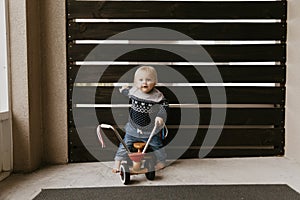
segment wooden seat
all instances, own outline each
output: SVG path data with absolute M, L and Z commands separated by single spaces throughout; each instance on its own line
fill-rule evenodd
M 133 144 L 134 148 L 138 149 L 138 151 L 140 151 L 145 147 L 146 143 L 144 142 L 137 142 Z

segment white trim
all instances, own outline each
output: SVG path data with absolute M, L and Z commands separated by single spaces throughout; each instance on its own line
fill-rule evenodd
M 1 77 L 0 84 L 1 97 L 0 102 L 0 159 L 0 181 L 5 178 L 9 175 L 13 168 L 13 148 L 12 144 L 13 144 L 11 115 L 12 115 L 10 110 L 11 106 L 10 98 L 11 92 L 10 94 L 11 89 L 10 82 L 10 62 L 8 54 L 9 54 L 9 43 L 8 45 L 9 38 L 8 29 L 9 31 L 8 22 L 8 0 L 1 0 L 0 11 L 1 15 L 0 28 L 0 54 L 1 54 L 0 73 Z
M 276 87 L 276 84 L 274 83 L 157 83 L 156 86 L 173 87 L 171 86 L 182 87 L 207 87 L 227 87 L 231 86 L 238 87 Z M 77 87 L 119 87 L 127 85 L 131 86 L 134 84 L 132 83 L 75 83 L 74 86 Z
M 79 19 L 74 19 L 73 22 L 82 23 L 132 23 L 181 23 L 282 23 L 281 19 L 94 19 L 96 18 L 90 19 L 83 19 L 77 18 Z
M 209 65 L 213 66 L 218 65 L 254 65 L 252 66 L 261 65 L 276 65 L 280 66 L 280 62 L 273 61 L 261 62 L 138 62 L 114 61 L 75 61 L 74 64 L 77 65 L 174 65 L 178 66 L 185 65 L 204 66 Z
M 6 12 L 6 7 L 5 0 L 1 0 L 0 3 L 0 112 L 3 111 L 7 111 L 9 106 L 8 103 L 8 72 L 7 67 L 8 69 L 7 60 L 7 44 L 6 19 L 7 21 Z
M 4 142 L 4 137 L 2 121 L 0 121 L 0 175 L 2 171 L 4 171 L 3 167 L 4 163 L 4 150 L 3 146 L 5 145 Z
M 231 1 L 238 2 L 256 2 L 263 1 L 261 0 L 125 0 L 129 2 L 133 1 L 131 2 L 140 1 L 149 1 L 156 2 L 165 1 L 178 2 L 182 2 L 180 1 L 185 2 L 218 2 L 222 1 L 227 2 L 233 2 Z M 123 0 L 74 0 L 77 1 L 125 1 Z M 282 0 L 262 0 L 264 1 L 272 2 L 275 1 L 280 1 Z
M 156 44 L 181 45 L 229 45 L 227 44 L 234 45 L 240 45 L 244 44 L 248 45 L 259 44 L 281 44 L 281 41 L 275 40 L 255 40 L 251 41 L 239 40 L 185 40 L 187 41 L 181 40 L 175 40 L 177 41 L 171 40 L 75 40 L 74 43 L 77 44 Z
M 0 122 L 3 121 L 8 120 L 10 117 L 10 112 L 6 111 L 7 112 L 0 112 Z
M 169 107 L 172 108 L 274 108 L 274 104 L 169 104 Z M 130 107 L 130 104 L 75 104 L 74 107 L 79 108 L 126 108 Z

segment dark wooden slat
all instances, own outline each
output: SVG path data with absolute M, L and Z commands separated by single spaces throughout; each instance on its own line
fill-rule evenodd
M 283 155 L 284 151 L 283 147 L 284 145 L 284 129 L 253 129 L 249 128 L 245 129 L 230 129 L 224 128 L 218 141 L 211 151 L 206 157 L 225 157 L 248 156 L 262 156 Z M 203 139 L 206 134 L 200 133 L 206 130 L 200 129 L 198 132 L 197 136 L 191 145 L 181 157 L 182 158 L 196 158 L 198 157 L 201 146 L 206 147 L 203 144 Z M 176 156 L 178 152 L 183 150 L 179 148 L 181 147 L 179 143 L 172 146 L 167 146 L 166 149 L 169 157 Z M 216 129 L 212 129 L 212 134 Z M 178 145 L 178 147 L 175 146 Z
M 276 156 L 280 156 L 284 155 L 284 150 L 281 146 L 281 148 L 267 149 L 214 149 L 204 158 L 218 158 L 239 157 L 247 157 Z M 99 158 L 95 158 L 84 146 L 80 146 L 72 147 L 71 145 L 69 159 L 69 163 L 91 162 L 112 161 L 115 155 L 115 151 L 109 150 L 101 150 L 101 153 L 99 153 Z M 189 149 L 184 152 L 179 158 L 182 159 L 194 159 L 199 158 L 199 149 Z M 178 153 L 178 149 L 167 149 L 166 152 L 168 156 L 168 159 L 178 159 Z M 93 148 L 90 150 L 94 151 L 99 150 Z
M 257 19 L 261 18 L 266 19 L 273 19 L 271 18 L 279 19 L 286 18 L 286 1 L 264 2 L 208 2 L 170 2 L 142 1 L 129 2 L 131 1 L 102 1 L 98 2 L 94 1 L 69 1 L 67 6 L 68 10 L 68 19 L 79 18 L 111 18 L 130 19 L 134 18 L 143 19 L 153 19 L 157 18 L 162 19 L 172 18 L 177 19 L 221 19 L 225 18 L 234 19 Z
M 276 148 L 274 149 L 214 149 L 204 158 L 217 158 L 240 157 L 245 157 L 278 156 L 284 156 L 284 148 Z M 101 156 L 99 159 L 92 156 L 84 146 L 77 146 L 79 147 L 69 149 L 71 153 L 69 157 L 69 162 L 72 163 L 88 162 L 109 161 L 113 161 L 115 153 L 114 151 L 108 150 L 107 151 L 103 150 L 101 152 Z M 180 159 L 194 159 L 199 158 L 199 149 L 189 149 L 184 152 Z M 170 149 L 166 151 L 169 159 L 178 159 L 178 149 L 170 150 Z M 97 151 L 94 148 L 93 151 Z
M 273 150 L 273 155 L 279 155 L 274 153 L 283 151 L 282 144 L 284 133 L 284 129 L 249 129 L 223 129 L 219 139 L 209 156 L 215 157 L 242 156 L 249 156 L 249 152 L 255 151 L 250 148 L 256 148 L 255 152 L 269 152 Z M 113 160 L 114 155 L 119 142 L 115 137 L 111 131 L 107 130 L 104 131 L 105 136 L 104 138 L 105 142 L 108 147 L 102 149 L 96 137 L 96 127 L 84 127 L 75 129 L 74 127 L 70 127 L 69 141 L 73 141 L 69 145 L 70 150 L 71 162 L 97 161 L 96 159 L 103 161 Z M 201 129 L 195 130 L 187 128 L 184 134 L 192 134 L 197 133 L 193 142 L 190 147 L 180 143 L 172 143 L 166 144 L 166 150 L 169 154 L 167 158 L 171 158 L 175 151 L 178 156 L 178 152 L 185 151 L 184 149 L 187 149 L 186 153 L 180 158 L 198 158 L 198 153 L 194 154 L 199 151 L 200 147 L 207 132 L 207 129 Z M 177 129 L 170 128 L 167 140 L 171 140 L 175 137 Z M 217 129 L 211 129 L 213 135 L 214 130 L 221 131 Z M 273 147 L 274 149 L 264 149 L 267 147 Z M 237 149 L 242 146 L 246 149 Z M 121 135 L 125 134 L 119 130 Z M 79 137 L 78 132 L 83 136 Z M 228 151 L 232 153 L 228 155 Z M 244 153 L 248 151 L 248 155 Z
M 282 141 L 284 140 L 284 129 L 280 128 L 225 128 L 223 129 L 211 128 L 209 132 L 211 136 L 221 134 L 215 146 L 220 148 L 225 146 L 228 147 L 253 146 L 254 147 L 281 146 L 283 145 Z M 186 147 L 187 143 L 178 138 L 184 137 L 188 138 L 193 136 L 190 144 L 191 148 L 192 146 L 198 147 L 202 145 L 208 130 L 207 128 L 201 128 L 197 129 L 193 128 L 183 128 L 181 135 L 177 136 L 178 128 L 172 128 L 168 127 L 169 134 L 165 141 L 166 148 L 182 147 Z M 72 145 L 78 146 L 83 145 L 81 139 L 77 136 L 79 132 L 84 137 L 84 145 L 89 146 L 101 147 L 101 146 L 97 139 L 96 132 L 96 127 L 70 127 L 69 131 L 72 133 L 72 138 L 74 138 Z M 105 143 L 111 148 L 109 142 L 111 142 L 117 147 L 120 142 L 119 141 L 114 134 L 112 130 L 106 128 L 103 133 Z M 118 131 L 123 138 L 124 136 L 124 131 L 118 127 Z M 179 137 L 172 143 L 175 137 Z
M 259 61 L 279 61 L 284 63 L 286 59 L 286 44 L 254 45 L 202 45 L 203 49 L 199 48 L 199 46 L 191 45 L 156 45 L 130 44 L 126 45 L 120 44 L 107 44 L 95 45 L 71 44 L 68 49 L 68 61 L 81 61 L 85 60 L 94 61 L 108 61 L 112 60 L 123 61 L 150 61 L 175 62 L 186 61 L 182 56 L 188 55 L 188 60 L 191 62 L 212 62 L 211 57 L 214 62 L 239 62 L 246 61 L 244 62 Z M 116 52 L 121 50 L 124 52 L 130 52 L 119 56 L 119 58 L 116 58 Z M 211 59 L 206 55 L 206 51 L 210 55 Z M 170 52 L 177 52 L 175 54 Z
M 284 129 L 277 128 L 273 129 L 264 129 L 248 128 L 240 129 L 236 128 L 236 129 L 225 128 L 223 129 L 219 138 L 215 146 L 219 148 L 226 147 L 230 148 L 245 147 L 253 147 L 262 148 L 270 146 L 274 146 L 278 147 L 283 145 L 282 143 L 284 136 Z M 206 129 L 199 129 L 196 137 L 190 147 L 198 147 L 202 145 L 205 136 L 207 131 Z M 215 129 L 211 129 L 211 134 L 217 134 L 220 130 Z M 180 146 L 180 144 L 175 144 L 176 145 Z M 188 129 L 187 132 L 188 135 Z
M 284 150 L 281 148 L 278 148 L 274 149 L 214 149 L 205 157 L 208 158 L 217 158 L 236 157 L 246 157 L 275 156 L 279 156 L 284 155 Z M 181 159 L 185 159 L 198 158 L 199 156 L 199 149 L 188 149 L 181 157 Z M 175 154 L 175 156 L 177 151 L 178 153 L 178 150 L 173 150 L 173 152 L 170 150 L 166 152 L 170 158 Z
M 255 66 L 239 65 L 236 66 L 232 65 L 220 65 L 216 66 L 220 73 L 224 82 L 239 83 L 285 83 L 285 75 L 286 67 L 285 65 L 279 66 L 273 66 L 259 65 Z M 121 82 L 118 80 L 122 77 L 122 81 L 128 82 L 132 82 L 134 74 L 134 69 L 138 65 L 111 65 L 107 67 L 99 65 L 92 66 L 84 66 L 70 65 L 69 68 L 68 75 L 70 84 L 75 82 L 80 83 L 94 83 L 99 81 L 104 83 L 111 82 Z M 213 77 L 204 81 L 197 71 L 193 66 L 183 65 L 182 66 L 170 65 L 171 68 L 177 71 L 191 83 L 216 82 L 216 79 Z M 158 78 L 160 82 L 176 82 L 179 80 L 173 80 L 171 76 L 167 79 L 159 74 L 158 73 Z M 198 66 L 205 71 L 211 70 L 212 66 Z M 79 76 L 77 76 L 79 68 L 81 70 Z M 101 73 L 101 77 L 97 76 Z M 126 72 L 126 76 L 123 76 L 125 74 Z
M 218 94 L 222 95 L 225 88 L 227 104 L 284 104 L 285 100 L 285 87 L 217 87 L 209 87 L 210 90 L 213 90 L 214 94 Z M 123 95 L 119 93 L 119 88 L 109 87 L 98 87 L 97 89 L 94 87 L 76 87 L 76 94 L 72 100 L 73 103 L 82 104 L 128 104 L 128 98 Z M 197 96 L 197 99 L 193 98 L 195 97 L 187 94 L 187 87 L 173 87 L 157 87 L 165 96 L 171 104 L 181 103 L 182 104 L 190 104 L 194 103 L 207 104 L 211 103 L 210 93 L 209 92 L 208 87 L 192 87 L 190 91 L 193 95 Z M 214 99 L 214 103 L 225 103 L 222 101 L 215 101 Z M 184 97 L 179 103 L 178 97 Z M 218 100 L 223 98 L 213 97 Z M 92 97 L 90 98 L 84 98 L 86 97 Z
M 226 108 L 226 118 L 224 124 L 227 125 L 273 125 L 283 127 L 284 125 L 284 108 Z M 118 121 L 118 124 L 125 124 L 128 120 L 128 108 L 73 108 L 72 112 L 73 112 L 75 116 L 76 122 L 76 126 L 91 126 L 102 123 L 114 124 Z M 219 122 L 210 122 L 211 118 L 211 108 L 200 108 L 200 122 L 195 121 L 194 116 L 199 112 L 194 108 L 170 108 L 168 114 L 167 125 L 176 125 L 180 124 L 185 125 L 209 125 L 207 124 L 216 125 L 220 125 Z M 213 108 L 214 112 L 223 113 L 225 112 L 225 108 Z M 72 118 L 72 113 L 70 113 L 69 116 L 70 118 L 69 125 L 74 126 L 74 122 Z M 97 122 L 91 121 L 92 120 L 97 120 L 93 117 L 96 113 L 98 120 Z M 180 119 L 182 116 L 186 116 L 186 118 Z
M 68 40 L 103 40 L 121 32 L 136 28 L 151 27 L 156 27 L 165 28 L 177 31 L 186 35 L 195 40 L 285 40 L 286 36 L 286 24 L 282 23 L 146 23 L 148 24 L 142 23 L 69 23 L 68 32 Z M 129 40 L 184 40 L 176 35 L 177 36 L 170 35 L 158 34 L 156 35 L 144 35 L 138 36 L 137 34 L 134 38 L 122 37 L 118 37 L 118 39 Z

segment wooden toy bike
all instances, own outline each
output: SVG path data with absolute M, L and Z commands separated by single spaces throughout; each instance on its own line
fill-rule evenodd
M 120 178 L 122 182 L 122 183 L 126 185 L 130 183 L 130 175 L 145 174 L 146 178 L 149 180 L 154 180 L 155 178 L 155 163 L 154 159 L 152 155 L 147 155 L 146 152 L 148 147 L 151 140 L 154 135 L 157 128 L 157 125 L 155 125 L 146 143 L 144 142 L 137 142 L 133 143 L 133 147 L 138 150 L 136 151 L 138 152 L 131 152 L 121 137 L 119 133 L 113 126 L 106 124 L 100 124 L 101 129 L 112 129 L 114 133 L 118 139 L 124 146 L 128 155 L 128 156 L 132 162 L 132 166 L 129 162 L 125 163 L 121 163 L 120 168 Z

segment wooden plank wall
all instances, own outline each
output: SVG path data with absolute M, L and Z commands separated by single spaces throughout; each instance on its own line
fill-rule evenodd
M 174 84 L 177 80 L 159 80 L 160 84 L 159 88 L 168 99 L 171 105 L 167 123 L 169 130 L 168 144 L 176 135 L 179 124 L 183 125 L 186 134 L 196 131 L 196 137 L 180 158 L 197 158 L 209 126 L 212 109 L 221 110 L 226 108 L 226 117 L 223 128 L 220 124 L 212 124 L 210 135 L 221 130 L 221 136 L 207 157 L 273 156 L 284 155 L 284 132 L 286 65 L 286 21 L 287 1 L 170 1 L 115 1 L 67 0 L 68 62 L 69 148 L 69 162 L 82 162 L 99 160 L 92 152 L 102 152 L 100 160 L 112 160 L 116 149 L 108 147 L 102 150 L 96 138 L 95 131 L 97 123 L 107 123 L 115 125 L 115 114 L 124 125 L 127 119 L 128 107 L 123 103 L 127 100 L 114 92 L 121 76 L 123 83 L 132 83 L 132 74 L 131 70 L 139 64 L 146 64 L 153 63 L 158 66 L 167 65 L 187 78 L 198 99 L 198 106 L 192 108 L 183 106 L 191 103 L 192 98 L 188 96 L 180 103 L 176 97 L 176 92 L 183 93 L 186 87 Z M 193 60 L 196 64 L 191 64 L 181 57 L 160 48 L 171 46 L 177 49 L 182 49 L 192 55 L 197 53 L 198 44 L 206 50 L 213 60 L 222 77 L 227 99 L 225 106 L 221 100 L 212 105 L 209 90 L 210 86 L 221 91 L 224 86 L 204 85 L 208 83 L 217 83 L 215 79 L 205 80 L 195 70 L 194 65 L 200 65 L 202 69 L 210 69 L 212 65 L 202 63 L 208 61 L 198 56 Z M 106 39 L 124 31 L 144 27 L 159 27 L 174 30 L 184 34 L 198 42 L 181 44 L 174 38 L 155 38 L 144 36 L 140 38 L 118 38 L 119 41 L 111 41 Z M 125 53 L 114 60 L 105 60 L 110 63 L 108 67 L 102 61 L 106 59 L 89 53 L 99 44 L 105 47 L 126 48 L 132 47 L 138 50 Z M 189 112 L 189 110 L 200 109 L 201 115 L 200 121 L 181 124 L 179 117 L 182 111 Z M 110 132 L 106 132 L 107 137 L 117 146 L 118 142 Z M 170 154 L 181 147 L 176 145 L 166 150 Z M 84 143 L 79 136 L 79 132 L 87 139 Z M 151 41 L 152 48 L 142 48 Z M 98 121 L 89 120 L 96 114 Z M 114 100 L 111 99 L 113 94 L 117 96 Z M 113 115 L 111 106 L 115 106 Z M 81 116 L 73 115 L 76 111 Z M 169 81 L 169 86 L 163 85 Z M 73 95 L 75 89 L 77 95 Z M 86 98 L 90 96 L 95 98 Z

